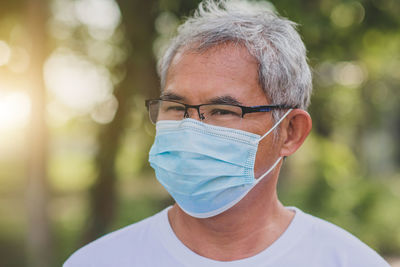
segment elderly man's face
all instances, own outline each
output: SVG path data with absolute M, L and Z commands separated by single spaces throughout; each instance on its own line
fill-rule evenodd
M 166 81 L 166 85 L 163 91 L 163 95 L 188 104 L 196 105 L 210 102 L 216 99 L 221 98 L 234 100 L 245 106 L 265 105 L 270 104 L 258 82 L 258 66 L 255 60 L 244 47 L 231 44 L 226 44 L 215 47 L 203 53 L 191 52 L 176 55 L 170 67 Z M 255 177 L 259 176 L 267 170 L 279 156 L 279 145 L 273 142 L 274 138 L 272 133 L 260 142 L 255 164 Z M 270 112 L 247 113 L 236 128 L 261 135 L 265 134 L 273 125 L 272 116 Z M 190 117 L 198 120 L 198 114 L 191 109 Z

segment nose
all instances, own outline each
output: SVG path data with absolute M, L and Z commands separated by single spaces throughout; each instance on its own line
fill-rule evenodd
M 187 107 L 185 111 L 184 118 L 190 118 L 201 121 L 201 120 L 205 119 L 204 118 L 203 114 L 200 114 L 200 112 L 198 108 L 196 107 Z

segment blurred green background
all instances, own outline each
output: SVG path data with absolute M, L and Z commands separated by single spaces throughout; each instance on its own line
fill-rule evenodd
M 147 162 L 147 156 L 155 131 L 147 118 L 143 99 L 159 96 L 159 83 L 155 69 L 156 59 L 182 19 L 191 14 L 199 1 L 191 0 L 0 0 L 0 266 L 60 266 L 71 253 L 84 244 L 106 233 L 154 214 L 173 202 L 157 182 Z M 270 6 L 282 15 L 300 24 L 299 30 L 307 47 L 314 77 L 314 92 L 310 109 L 314 125 L 312 133 L 300 150 L 286 161 L 280 180 L 279 193 L 282 202 L 328 220 L 351 232 L 387 258 L 392 259 L 400 255 L 400 6 L 398 0 L 270 0 Z

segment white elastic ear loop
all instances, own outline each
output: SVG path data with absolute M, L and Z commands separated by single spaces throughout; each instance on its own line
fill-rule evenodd
M 293 109 L 289 109 L 275 124 L 269 131 L 262 136 L 259 140 L 260 141 L 274 130 L 285 118 Z
M 270 173 L 277 165 L 280 161 L 281 161 L 282 157 L 279 157 L 275 163 L 263 174 L 258 178 L 256 180 L 254 186 Z

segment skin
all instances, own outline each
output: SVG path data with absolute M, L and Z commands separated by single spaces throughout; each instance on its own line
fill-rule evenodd
M 250 191 L 247 196 L 232 208 L 221 214 L 210 218 L 200 219 L 189 216 L 175 204 L 169 211 L 168 215 L 171 226 L 177 237 L 190 249 L 201 256 L 220 261 L 233 261 L 253 256 L 267 248 L 282 235 L 289 225 L 295 213 L 285 208 L 277 198 L 276 187 L 282 160 L 274 170 Z M 262 90 L 258 81 L 257 62 L 244 47 L 228 43 L 210 49 L 204 52 L 192 52 L 178 53 L 172 62 L 168 72 L 163 95 L 170 95 L 179 96 L 182 102 L 193 105 L 207 103 L 216 98 L 229 96 L 246 106 L 264 105 L 271 104 Z M 292 155 L 301 145 L 311 130 L 312 121 L 308 113 L 303 110 L 295 109 L 281 122 L 278 139 L 271 133 L 260 142 L 255 161 L 255 177 L 262 175 L 280 157 Z M 237 128 L 263 136 L 274 124 L 270 112 L 260 112 L 245 115 L 243 122 Z M 190 110 L 190 118 L 199 119 L 196 111 Z

